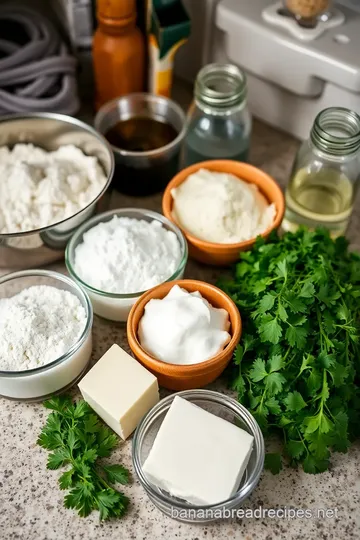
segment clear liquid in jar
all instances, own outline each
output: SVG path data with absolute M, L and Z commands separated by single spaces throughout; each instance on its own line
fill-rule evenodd
M 183 146 L 182 165 L 185 167 L 200 162 L 213 159 L 226 159 L 245 162 L 248 160 L 249 148 L 250 142 L 249 137 L 244 131 L 243 127 L 234 123 L 229 121 L 209 119 L 204 117 L 194 125 L 190 125 Z
M 332 236 L 336 237 L 345 234 L 350 218 L 353 206 L 353 186 L 351 182 L 345 175 L 334 169 L 324 169 L 314 172 L 303 169 L 299 169 L 291 180 L 286 191 L 286 212 L 282 226 L 284 230 L 293 231 L 301 224 L 313 229 L 320 226 L 328 228 Z

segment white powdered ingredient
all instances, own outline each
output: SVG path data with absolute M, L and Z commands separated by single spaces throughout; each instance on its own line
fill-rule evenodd
M 75 252 L 74 271 L 87 284 L 101 291 L 121 294 L 141 292 L 157 285 L 165 281 L 175 273 L 181 261 L 181 247 L 175 233 L 166 229 L 156 220 L 149 222 L 132 218 L 114 216 L 110 221 L 100 223 L 89 230 L 83 236 L 83 242 L 76 247 Z
M 96 157 L 86 155 L 78 148 L 72 145 L 65 145 L 52 152 L 48 152 L 31 144 L 16 144 L 12 150 L 5 146 L 0 148 L 0 233 L 14 233 L 28 231 L 48 226 L 63 220 L 77 213 L 88 205 L 95 199 L 106 184 L 107 179 Z
M 210 242 L 229 244 L 236 243 L 252 239 L 266 231 L 273 224 L 276 214 L 275 205 L 268 202 L 255 185 L 244 181 L 231 174 L 216 172 L 205 169 L 201 169 L 188 176 L 186 180 L 176 188 L 172 189 L 171 193 L 174 200 L 173 214 L 179 225 L 199 239 Z
M 0 300 L 0 371 L 16 371 L 32 369 L 45 365 L 55 360 L 67 352 L 77 342 L 85 328 L 87 318 L 85 310 L 80 301 L 75 295 L 68 291 L 49 286 L 42 285 L 30 287 L 11 297 Z

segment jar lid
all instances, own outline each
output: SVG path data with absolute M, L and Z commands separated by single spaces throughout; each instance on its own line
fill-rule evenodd
M 241 104 L 246 98 L 247 93 L 246 78 L 245 74 L 241 69 L 234 65 L 230 64 L 225 64 L 213 63 L 202 68 L 198 74 L 195 84 L 195 99 L 200 102 L 212 107 L 221 108 L 229 108 Z

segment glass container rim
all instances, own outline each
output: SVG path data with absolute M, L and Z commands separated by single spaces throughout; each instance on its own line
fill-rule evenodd
M 142 418 L 135 431 L 132 443 L 132 460 L 134 468 L 142 486 L 150 497 L 164 504 L 174 507 L 186 510 L 204 511 L 209 510 L 215 511 L 220 510 L 227 506 L 234 507 L 250 495 L 257 485 L 264 467 L 265 449 L 264 439 L 260 428 L 255 419 L 245 407 L 227 395 L 215 391 L 204 389 L 195 389 L 193 390 L 186 390 L 174 393 L 162 399 Z M 176 395 L 188 399 L 193 403 L 192 399 L 201 399 L 208 402 L 224 406 L 229 410 L 239 415 L 250 430 L 251 435 L 254 437 L 254 444 L 257 448 L 259 455 L 254 468 L 246 482 L 235 494 L 228 499 L 215 504 L 203 505 L 194 505 L 190 503 L 179 501 L 171 497 L 155 491 L 153 484 L 147 480 L 146 476 L 143 472 L 139 456 L 139 450 L 141 447 L 141 440 L 146 434 L 148 430 L 164 411 L 168 410 Z
M 360 147 L 360 116 L 353 110 L 343 107 L 328 107 L 318 113 L 314 121 L 310 136 L 312 143 L 318 148 L 326 153 L 339 156 L 344 155 L 348 155 L 358 151 Z M 352 127 L 358 129 L 354 133 L 344 137 L 337 136 L 327 131 L 327 126 L 322 123 L 333 120 L 344 121 L 344 125 L 352 123 Z M 336 114 L 342 116 L 342 118 L 336 118 Z
M 167 226 L 168 230 L 174 232 L 179 242 L 182 255 L 178 267 L 174 273 L 162 283 L 173 281 L 184 271 L 188 258 L 188 247 L 186 239 L 179 227 L 164 216 L 157 212 L 141 208 L 127 207 L 128 208 L 114 209 L 94 216 L 79 227 L 71 237 L 66 247 L 65 254 L 65 263 L 70 276 L 83 287 L 95 294 L 105 297 L 115 299 L 130 299 L 137 298 L 143 295 L 147 290 L 130 293 L 114 293 L 100 290 L 92 286 L 79 277 L 74 268 L 74 254 L 75 248 L 80 237 L 86 232 L 104 220 L 109 221 L 113 216 L 124 217 L 131 217 L 123 214 L 139 214 L 139 217 L 132 218 L 141 220 L 143 215 L 149 217 Z
M 145 92 L 137 92 L 115 98 L 102 105 L 95 116 L 94 123 L 95 128 L 106 141 L 111 148 L 114 154 L 120 155 L 124 157 L 147 158 L 160 156 L 164 153 L 170 151 L 180 145 L 186 135 L 187 129 L 186 115 L 181 106 L 172 99 L 168 97 Z M 144 100 L 144 102 L 161 102 L 165 104 L 175 112 L 181 120 L 182 127 L 174 139 L 165 145 L 155 149 L 146 151 L 134 151 L 123 149 L 112 144 L 107 141 L 102 125 L 104 119 L 114 108 L 118 109 L 119 102 L 130 100 Z M 126 120 L 133 118 L 134 116 L 129 114 Z
M 70 289 L 74 290 L 80 295 L 82 306 L 84 307 L 87 317 L 85 325 L 81 335 L 68 351 L 54 360 L 42 366 L 26 370 L 19 370 L 15 371 L 5 370 L 0 370 L 0 377 L 9 378 L 17 378 L 29 376 L 44 372 L 64 362 L 77 351 L 78 351 L 86 340 L 92 328 L 93 322 L 93 311 L 91 303 L 87 293 L 72 279 L 56 271 L 38 269 L 34 270 L 22 270 L 6 274 L 0 278 L 0 287 L 5 283 L 15 279 L 20 279 L 26 277 L 47 277 L 67 284 Z
M 244 71 L 234 64 L 228 63 L 212 63 L 206 65 L 198 72 L 195 83 L 195 102 L 201 109 L 205 106 L 219 110 L 226 109 L 236 109 L 245 105 L 247 94 L 247 78 Z M 207 85 L 213 77 L 220 74 L 232 79 L 238 85 L 232 90 L 222 92 L 211 88 Z

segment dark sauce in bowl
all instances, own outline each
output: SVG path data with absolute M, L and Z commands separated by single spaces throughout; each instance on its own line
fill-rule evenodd
M 133 152 L 146 152 L 160 148 L 167 145 L 177 137 L 178 133 L 173 126 L 167 123 L 145 117 L 135 117 L 124 121 L 120 121 L 108 130 L 105 134 L 106 139 L 114 146 L 121 149 Z
M 167 184 L 178 171 L 180 148 L 179 144 L 169 149 L 164 148 L 176 139 L 179 133 L 171 124 L 148 117 L 139 117 L 119 121 L 104 134 L 107 139 L 114 149 L 116 167 L 114 181 L 114 185 L 117 190 L 127 195 L 144 196 L 163 191 Z M 146 154 L 155 150 L 161 150 L 153 155 Z M 126 156 L 126 152 L 135 152 Z

